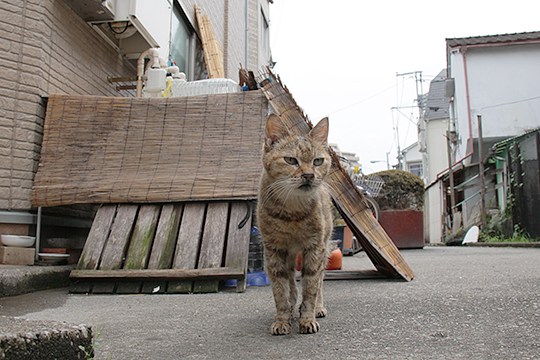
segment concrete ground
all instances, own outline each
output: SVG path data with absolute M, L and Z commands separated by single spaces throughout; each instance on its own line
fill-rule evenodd
M 66 288 L 34 292 L 29 294 L 0 298 L 0 314 L 41 321 L 65 321 L 69 323 L 91 325 L 94 331 L 96 359 L 440 359 L 540 359 L 540 248 L 432 247 L 419 250 L 403 250 L 402 254 L 415 272 L 417 277 L 411 282 L 388 280 L 326 281 L 324 285 L 328 317 L 320 320 L 321 332 L 311 335 L 298 335 L 296 326 L 292 335 L 275 337 L 269 334 L 274 308 L 270 287 L 249 287 L 245 293 L 226 292 L 198 295 L 70 295 Z M 362 252 L 344 259 L 344 268 L 349 269 L 372 269 L 371 263 Z

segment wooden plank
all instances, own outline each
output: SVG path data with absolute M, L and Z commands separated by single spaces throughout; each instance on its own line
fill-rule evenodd
M 226 255 L 225 263 L 225 267 L 236 268 L 243 271 L 245 277 L 237 282 L 237 292 L 243 292 L 246 290 L 247 280 L 247 263 L 249 251 L 249 243 L 251 231 L 252 217 L 252 210 L 251 202 L 233 202 L 231 205 Z
M 227 226 L 229 202 L 213 202 L 208 205 L 198 264 L 198 269 L 213 268 L 220 267 L 221 265 L 227 230 Z M 193 288 L 193 293 L 200 293 L 217 292 L 219 289 L 219 282 L 209 280 L 195 282 Z
M 95 217 L 77 266 L 77 269 L 96 269 L 99 263 L 103 248 L 107 240 L 112 222 L 113 222 L 117 207 L 116 205 L 103 205 L 98 210 Z M 70 292 L 75 293 L 89 293 L 92 288 L 92 284 L 84 281 L 78 281 L 71 284 L 70 288 Z
M 375 270 L 356 270 L 352 271 L 342 270 L 326 270 L 324 280 L 347 280 L 370 279 L 382 279 L 386 277 L 379 272 Z
M 198 253 L 203 227 L 206 207 L 205 203 L 198 202 L 196 203 L 189 203 L 185 204 L 180 227 L 176 248 L 176 252 L 173 264 L 173 269 L 196 269 Z M 188 293 L 192 292 L 192 281 L 172 281 L 168 283 L 167 292 L 172 293 Z
M 97 269 L 102 252 L 108 238 L 111 226 L 115 217 L 117 206 L 115 205 L 103 205 L 98 210 L 95 217 L 77 266 L 78 269 Z
M 141 205 L 139 211 L 131 239 L 123 269 L 145 269 L 147 264 L 159 217 L 161 206 L 157 205 Z M 126 283 L 119 283 L 116 290 L 117 293 L 139 293 L 141 288 L 141 283 L 135 282 L 128 282 Z
M 148 265 L 148 269 L 170 269 L 172 264 L 174 253 L 183 206 L 182 204 L 165 204 L 162 208 L 149 260 Z M 166 282 L 144 282 L 142 290 L 143 293 L 165 293 L 167 285 Z
M 102 270 L 109 270 L 120 269 L 129 244 L 129 240 L 139 206 L 132 204 L 122 204 L 118 206 L 116 216 L 112 225 L 108 241 L 105 245 L 99 267 Z M 114 293 L 116 282 L 98 282 L 93 285 L 92 293 Z
M 193 269 L 135 269 L 131 270 L 127 269 L 107 270 L 73 270 L 70 274 L 71 279 L 78 279 L 82 280 L 86 279 L 119 280 L 164 279 L 199 279 L 211 277 L 212 278 L 242 278 L 244 275 L 243 271 L 236 268 L 222 267 L 214 267 L 216 268 Z

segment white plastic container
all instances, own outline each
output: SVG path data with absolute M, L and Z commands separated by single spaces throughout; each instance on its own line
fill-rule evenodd
M 166 88 L 166 77 L 167 73 L 165 69 L 161 68 L 150 68 L 147 72 L 147 78 L 146 83 L 144 87 L 144 91 L 148 93 L 159 93 Z

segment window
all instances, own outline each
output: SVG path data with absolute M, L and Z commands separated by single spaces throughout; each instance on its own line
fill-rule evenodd
M 177 4 L 173 8 L 173 15 L 171 21 L 171 32 L 170 59 L 175 65 L 179 67 L 180 71 L 185 73 L 187 80 L 192 81 L 206 78 L 206 69 L 204 62 L 202 47 L 193 29 L 187 20 L 184 13 Z
M 423 167 L 422 162 L 409 162 L 407 163 L 408 171 L 411 173 L 420 177 L 424 176 L 423 175 Z

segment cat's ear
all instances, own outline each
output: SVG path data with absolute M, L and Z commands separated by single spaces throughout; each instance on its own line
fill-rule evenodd
M 279 140 L 285 137 L 289 134 L 287 129 L 280 118 L 274 114 L 270 114 L 267 119 L 266 126 L 266 145 L 270 147 L 273 144 Z
M 328 144 L 327 143 L 329 128 L 329 124 L 328 117 L 325 117 L 317 123 L 317 125 L 310 131 L 309 136 L 311 139 L 324 145 Z

